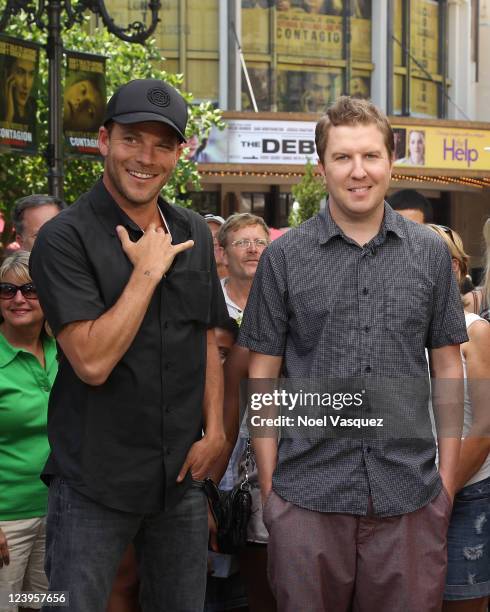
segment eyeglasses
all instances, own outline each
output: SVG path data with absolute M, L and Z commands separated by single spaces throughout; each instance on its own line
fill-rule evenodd
M 20 290 L 24 298 L 31 300 L 38 299 L 37 291 L 35 287 L 32 283 L 27 283 L 23 285 L 19 286 L 14 284 L 8 283 L 0 283 L 0 299 L 6 300 L 14 298 L 18 291 Z
M 269 243 L 269 241 L 265 239 L 257 239 L 253 240 L 247 239 L 239 239 L 241 240 L 236 240 L 231 243 L 231 247 L 232 246 L 239 249 L 249 249 L 253 244 L 256 249 L 263 249 L 267 247 Z

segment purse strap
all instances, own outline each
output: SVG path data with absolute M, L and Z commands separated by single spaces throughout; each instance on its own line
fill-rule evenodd
M 479 314 L 481 306 L 480 305 L 480 299 L 481 295 L 479 289 L 475 289 L 471 291 L 473 300 L 473 311 L 475 314 Z
M 249 436 L 247 439 L 245 456 L 244 469 L 245 474 L 243 481 L 240 485 L 240 489 L 250 490 L 249 475 L 249 468 L 251 461 L 251 440 Z

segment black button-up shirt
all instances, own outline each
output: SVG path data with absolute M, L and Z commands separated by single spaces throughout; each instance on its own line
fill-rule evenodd
M 160 199 L 159 204 L 169 227 L 174 244 L 194 239 L 194 247 L 178 255 L 169 271 L 156 288 L 143 321 L 130 347 L 102 386 L 90 386 L 78 378 L 68 360 L 62 355 L 49 406 L 48 429 L 51 453 L 42 476 L 47 480 L 53 475 L 59 475 L 82 493 L 107 506 L 131 512 L 156 512 L 177 502 L 188 486 L 190 475 L 182 485 L 175 482 L 189 447 L 202 436 L 202 406 L 206 366 L 206 331 L 228 317 L 215 266 L 211 233 L 202 218 L 192 211 L 171 206 Z M 95 320 L 115 304 L 132 274 L 132 265 L 123 251 L 115 230 L 117 225 L 125 225 L 133 242 L 142 237 L 142 230 L 121 210 L 99 180 L 92 190 L 42 228 L 31 256 L 31 271 L 45 315 L 55 335 L 67 324 L 81 320 Z
M 424 349 L 462 343 L 467 340 L 462 304 L 452 269 L 450 254 L 444 242 L 430 229 L 408 221 L 385 205 L 384 219 L 379 234 L 362 247 L 346 236 L 333 220 L 328 209 L 272 243 L 261 257 L 240 330 L 239 343 L 256 352 L 283 357 L 283 375 L 300 379 L 355 379 L 371 390 L 365 410 L 387 391 L 394 402 L 388 406 L 391 414 L 405 416 L 406 409 L 430 431 L 428 407 L 428 372 Z M 366 514 L 370 494 L 376 514 L 385 517 L 413 511 L 425 505 L 439 493 L 441 485 L 435 465 L 435 444 L 431 436 L 412 439 L 402 432 L 392 439 L 362 440 L 356 433 L 337 439 L 282 438 L 279 443 L 278 464 L 273 479 L 273 488 L 284 498 L 300 506 L 318 511 Z M 414 388 L 406 388 L 411 378 Z

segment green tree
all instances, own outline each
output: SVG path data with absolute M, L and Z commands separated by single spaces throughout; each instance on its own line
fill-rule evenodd
M 154 39 L 148 39 L 144 45 L 127 43 L 112 35 L 102 26 L 93 34 L 89 33 L 87 17 L 87 26 L 76 25 L 62 34 L 64 47 L 71 50 L 99 54 L 107 57 L 106 67 L 107 95 L 111 95 L 119 85 L 136 78 L 159 78 L 180 90 L 183 79 L 182 75 L 169 73 L 161 68 L 162 58 Z M 38 100 L 39 154 L 34 156 L 15 154 L 0 154 L 0 208 L 8 220 L 10 209 L 17 198 L 30 193 L 47 193 L 46 163 L 42 155 L 47 143 L 48 107 L 48 93 L 47 89 L 48 75 L 46 53 L 41 51 Z M 67 203 L 72 203 L 100 177 L 102 170 L 102 162 L 67 156 L 65 163 L 64 197 Z M 186 159 L 182 156 L 170 181 L 164 188 L 162 194 L 167 200 L 189 207 L 191 202 L 187 195 L 189 191 L 197 191 L 201 189 L 196 163 Z M 207 137 L 212 126 L 222 128 L 221 111 L 214 109 L 210 102 L 195 104 L 191 93 L 181 92 L 189 104 L 189 116 L 187 135 L 198 134 L 202 137 Z M 26 15 L 21 13 L 12 20 L 4 34 L 45 44 L 46 33 L 28 25 Z M 11 231 L 7 222 L 4 232 L 4 236 Z M 5 2 L 0 1 L 0 11 L 4 8 Z
M 292 209 L 289 218 L 289 225 L 293 227 L 297 226 L 318 213 L 321 201 L 327 194 L 324 184 L 314 173 L 315 167 L 309 159 L 305 168 L 305 173 L 300 182 L 292 187 L 291 191 L 296 202 L 300 205 Z

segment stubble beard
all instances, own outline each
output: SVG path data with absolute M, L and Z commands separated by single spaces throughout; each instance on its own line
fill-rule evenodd
M 123 199 L 135 206 L 143 206 L 155 202 L 164 186 L 167 182 L 168 178 L 159 186 L 149 192 L 143 193 L 139 196 L 132 193 L 124 187 L 124 182 L 120 177 L 126 172 L 123 168 L 120 174 L 115 170 L 111 161 L 108 161 L 104 170 L 105 173 L 107 173 L 114 188 Z

